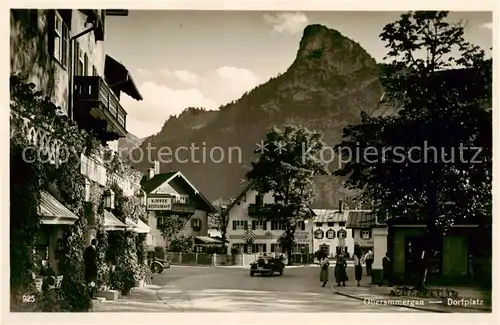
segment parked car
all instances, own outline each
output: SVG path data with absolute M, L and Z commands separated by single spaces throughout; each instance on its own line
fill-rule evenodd
M 162 273 L 164 269 L 166 269 L 170 268 L 170 262 L 167 260 L 157 258 L 154 254 L 148 254 L 148 264 L 153 274 L 154 273 L 158 273 L 158 274 Z
M 264 257 L 259 257 L 256 261 L 250 264 L 250 276 L 253 276 L 258 273 L 264 275 L 274 276 L 276 274 L 283 275 L 284 264 L 282 260 L 283 259 L 270 257 L 262 256 Z

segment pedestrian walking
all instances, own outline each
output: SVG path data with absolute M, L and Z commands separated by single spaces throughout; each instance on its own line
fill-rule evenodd
M 90 288 L 90 294 L 91 298 L 94 298 L 95 281 L 97 277 L 97 250 L 96 252 L 97 240 L 92 238 L 91 245 L 86 248 L 83 256 L 84 260 L 84 264 L 85 270 L 84 269 L 85 276 L 85 280 L 87 284 Z
M 383 274 L 382 279 L 379 285 L 380 286 L 381 286 L 385 283 L 387 283 L 390 288 L 392 285 L 392 262 L 389 257 L 389 253 L 386 252 L 385 256 L 382 260 Z
M 355 278 L 357 282 L 357 286 L 359 287 L 360 286 L 360 282 L 362 278 L 362 273 L 363 273 L 361 261 L 360 252 L 356 252 L 354 255 L 354 260 L 355 274 Z
M 329 261 L 326 255 L 327 254 L 322 254 L 322 256 L 320 258 L 320 266 L 321 270 L 320 271 L 320 280 L 322 283 L 322 287 L 325 287 L 328 282 L 329 278 Z
M 340 253 L 337 257 L 335 268 L 335 276 L 338 287 L 342 282 L 342 286 L 345 286 L 345 282 L 349 280 L 348 279 L 346 270 L 347 264 L 345 260 L 341 254 Z
M 371 249 L 365 254 L 364 258 L 364 262 L 366 266 L 366 271 L 367 276 L 371 276 L 372 272 L 372 267 L 374 259 L 374 255 Z

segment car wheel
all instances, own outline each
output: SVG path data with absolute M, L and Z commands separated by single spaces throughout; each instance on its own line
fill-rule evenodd
M 280 275 L 283 275 L 283 270 L 282 268 L 279 272 Z
M 252 270 L 250 273 L 251 278 L 252 277 L 254 276 L 254 272 Z

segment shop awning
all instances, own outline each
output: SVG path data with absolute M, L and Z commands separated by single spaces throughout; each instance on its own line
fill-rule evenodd
M 107 231 L 125 230 L 128 226 L 122 222 L 108 210 L 104 210 L 104 226 Z
M 220 240 L 212 237 L 206 236 L 196 236 L 195 239 L 195 244 L 202 245 L 217 245 L 222 244 L 224 243 Z
M 138 225 L 132 220 L 128 218 L 127 217 L 125 221 L 127 228 L 127 230 L 135 231 L 138 227 Z
M 78 217 L 49 193 L 45 191 L 41 191 L 41 195 L 39 209 L 39 213 L 41 217 L 41 223 L 45 225 L 71 225 L 75 223 L 78 219 Z
M 134 229 L 135 232 L 140 233 L 149 233 L 151 229 L 150 227 L 141 220 L 139 219 L 137 223 L 137 228 Z
M 104 74 L 108 83 L 114 85 L 122 91 L 131 97 L 137 100 L 142 100 L 143 98 L 138 89 L 129 71 L 124 65 L 108 55 L 106 55 L 105 60 L 105 70 Z

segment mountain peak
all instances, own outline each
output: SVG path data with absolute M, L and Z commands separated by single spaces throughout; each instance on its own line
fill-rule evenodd
M 341 55 L 344 61 L 349 57 L 356 59 L 360 57 L 369 58 L 369 55 L 359 44 L 343 35 L 338 31 L 319 24 L 315 24 L 311 25 L 308 25 L 304 30 L 297 55 L 297 59 L 302 60 L 318 60 L 324 63 L 324 61 L 337 61 Z

